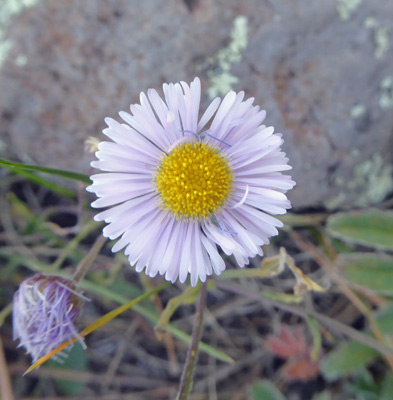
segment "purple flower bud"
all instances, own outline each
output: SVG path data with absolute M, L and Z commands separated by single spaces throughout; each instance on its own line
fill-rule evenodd
M 19 339 L 20 343 L 18 347 L 23 346 L 32 357 L 34 362 L 64 342 L 73 338 L 77 337 L 80 343 L 84 346 L 83 340 L 78 334 L 74 324 L 80 312 L 81 299 L 86 299 L 82 295 L 78 294 L 70 281 L 57 276 L 47 276 L 39 274 L 23 281 L 18 290 L 14 295 L 13 312 L 13 334 L 14 340 Z

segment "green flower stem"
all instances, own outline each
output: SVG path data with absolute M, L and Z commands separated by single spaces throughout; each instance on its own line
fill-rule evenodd
M 182 375 L 178 393 L 176 400 L 187 400 L 190 393 L 192 389 L 194 372 L 196 364 L 198 353 L 198 349 L 202 331 L 203 319 L 203 315 L 206 302 L 207 290 L 207 282 L 203 282 L 201 286 L 194 324 L 192 334 L 192 339 L 191 344 L 188 351 Z

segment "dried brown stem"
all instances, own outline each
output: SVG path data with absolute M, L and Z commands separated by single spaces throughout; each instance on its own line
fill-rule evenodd
M 203 320 L 203 315 L 206 302 L 207 288 L 207 282 L 203 282 L 201 286 L 194 324 L 192 334 L 192 339 L 187 355 L 176 400 L 187 400 L 192 388 L 193 382 L 193 377 L 197 359 L 198 353 L 198 348 L 200 340 L 202 330 Z
M 77 267 L 72 280 L 74 284 L 82 280 L 85 275 L 93 262 L 97 256 L 100 250 L 105 243 L 107 239 L 100 235 L 95 242 L 89 252 L 80 262 Z

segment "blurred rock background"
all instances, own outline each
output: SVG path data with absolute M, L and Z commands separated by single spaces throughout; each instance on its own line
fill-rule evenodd
M 210 101 L 209 96 L 223 95 L 230 89 L 243 90 L 268 112 L 266 122 L 285 134 L 285 145 L 297 184 L 290 196 L 295 209 L 318 207 L 333 209 L 362 207 L 380 202 L 393 191 L 392 165 L 393 151 L 393 1 L 329 0 L 324 1 L 254 0 L 143 0 L 0 0 L 0 157 L 87 173 L 93 156 L 84 152 L 84 141 L 90 136 L 102 137 L 105 116 L 116 117 L 118 110 L 127 110 L 130 103 L 138 102 L 139 92 L 151 87 L 160 89 L 163 82 L 189 81 L 199 75 L 204 88 L 203 107 Z

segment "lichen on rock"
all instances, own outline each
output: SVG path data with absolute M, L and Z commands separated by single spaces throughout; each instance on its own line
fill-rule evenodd
M 336 8 L 340 18 L 343 22 L 349 20 L 352 15 L 362 3 L 362 0 L 337 0 Z
M 371 205 L 377 204 L 384 200 L 393 190 L 393 169 L 392 165 L 386 164 L 380 154 L 375 154 L 371 159 L 360 163 L 354 167 L 352 179 L 348 181 L 339 176 L 334 177 L 334 182 L 340 189 L 339 193 L 326 199 L 323 204 L 327 209 L 332 210 L 339 208 L 347 208 L 349 205 L 348 197 L 349 192 L 352 199 L 351 207 L 365 207 Z M 357 193 L 356 199 L 352 194 Z
M 11 18 L 12 17 L 20 13 L 23 9 L 34 6 L 38 0 L 3 0 L 0 9 L 0 69 L 9 52 L 12 47 L 12 42 L 5 38 L 5 31 L 8 25 Z
M 231 38 L 229 44 L 218 52 L 215 56 L 209 58 L 201 67 L 202 69 L 210 67 L 208 74 L 210 81 L 210 86 L 208 90 L 208 94 L 210 98 L 225 94 L 232 89 L 239 79 L 230 72 L 233 64 L 240 62 L 242 59 L 242 51 L 248 46 L 248 19 L 244 16 L 239 16 L 235 18 L 231 32 Z

